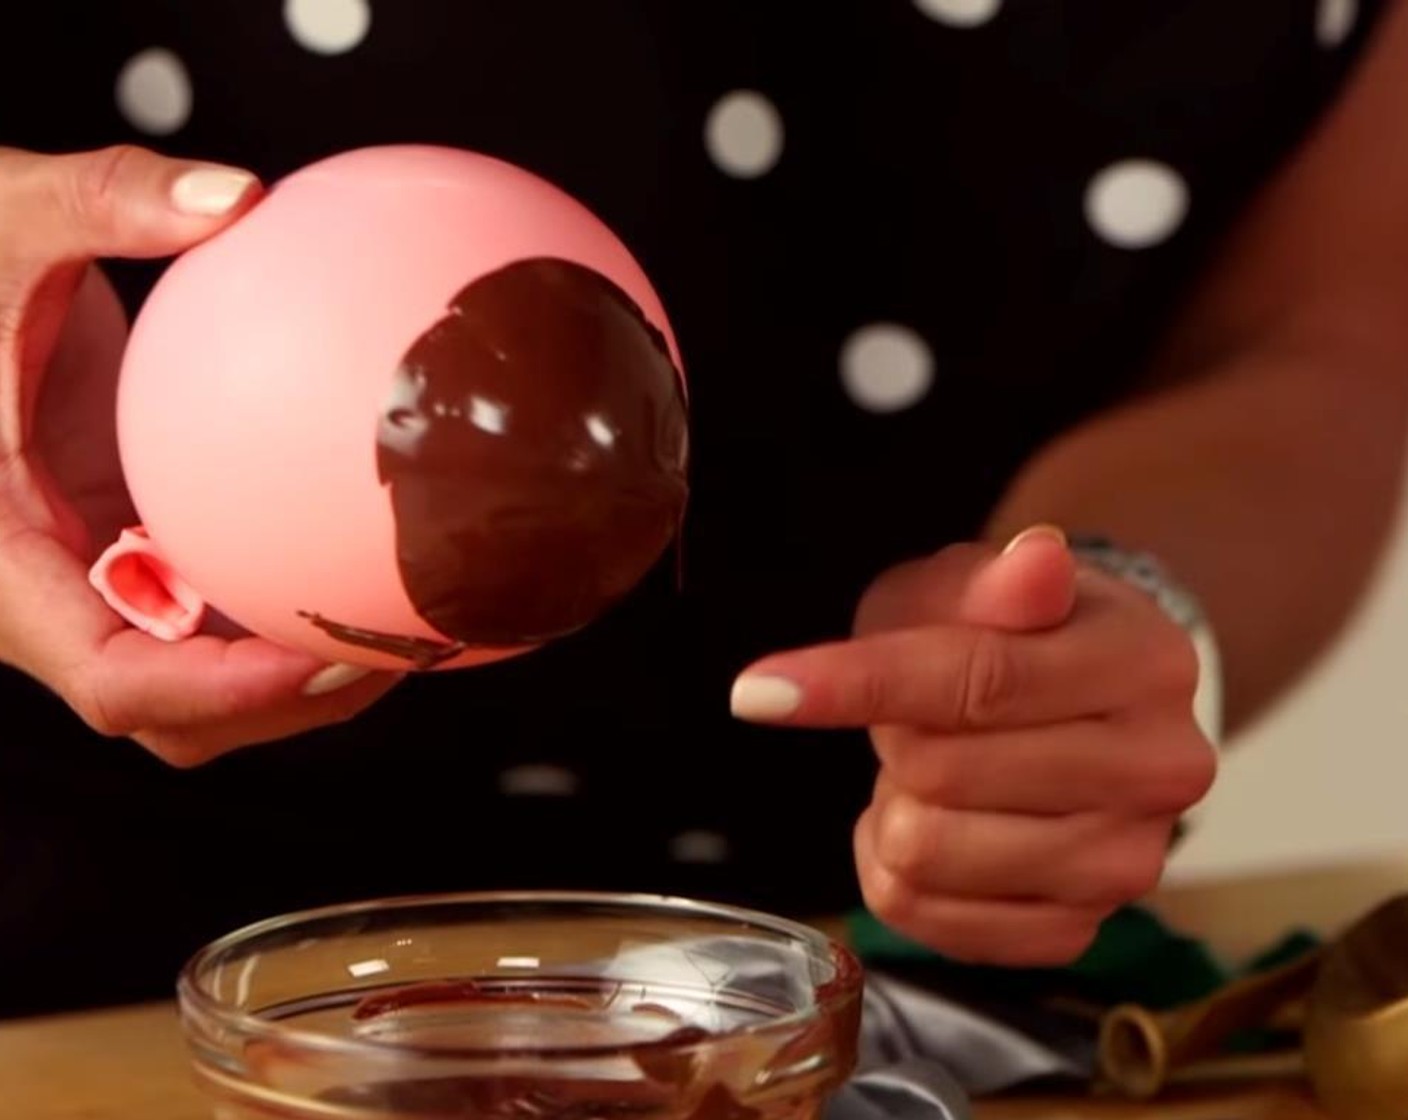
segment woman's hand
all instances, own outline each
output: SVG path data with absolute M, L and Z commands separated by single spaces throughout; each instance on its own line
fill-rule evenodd
M 120 304 L 93 262 L 101 258 L 157 258 L 180 253 L 235 221 L 260 195 L 256 178 L 236 169 L 168 159 L 141 148 L 117 147 L 54 157 L 0 148 L 0 660 L 44 682 L 99 734 L 134 739 L 171 764 L 188 767 L 238 747 L 277 739 L 352 716 L 386 693 L 396 678 L 326 664 L 255 638 L 204 635 L 170 644 L 129 628 L 105 604 L 87 580 L 88 566 L 124 525 L 136 523 L 117 460 L 114 414 L 115 389 L 126 326 Z
M 1066 964 L 1086 950 L 1106 915 L 1152 890 L 1160 878 L 1176 821 L 1210 788 L 1215 772 L 1215 752 L 1194 721 L 1197 658 L 1187 635 L 1141 592 L 1099 572 L 1080 568 L 1057 531 L 1025 532 L 1002 554 L 984 546 L 962 545 L 893 570 L 874 584 L 860 607 L 853 639 L 765 658 L 738 679 L 733 708 L 741 718 L 795 726 L 869 728 L 881 765 L 872 801 L 855 828 L 855 855 L 868 908 L 891 927 L 955 959 L 1015 967 Z

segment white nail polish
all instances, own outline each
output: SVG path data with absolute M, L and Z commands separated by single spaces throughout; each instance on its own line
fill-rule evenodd
M 177 179 L 172 188 L 172 200 L 177 209 L 194 216 L 220 216 L 231 210 L 245 195 L 256 181 L 255 176 L 243 171 L 221 168 L 199 168 L 187 172 Z
M 348 686 L 369 675 L 370 670 L 363 667 L 346 664 L 333 664 L 318 672 L 305 683 L 303 690 L 304 696 L 317 696 L 327 694 Z
M 1008 543 L 1002 551 L 1002 555 L 1007 555 L 1027 541 L 1040 537 L 1045 537 L 1064 545 L 1068 542 L 1063 531 L 1057 526 L 1046 524 L 1039 524 L 1026 529 L 1015 535 Z
M 765 721 L 785 718 L 795 712 L 802 700 L 802 691 L 796 684 L 783 678 L 764 676 L 742 676 L 735 681 L 731 696 L 731 709 L 734 716 L 741 719 Z

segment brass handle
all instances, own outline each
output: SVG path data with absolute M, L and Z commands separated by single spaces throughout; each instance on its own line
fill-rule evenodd
M 1152 1099 L 1181 1072 L 1202 1065 L 1204 1074 L 1221 1065 L 1230 1075 L 1240 1062 L 1250 1068 L 1258 1065 L 1236 1057 L 1210 1060 L 1224 1041 L 1238 1030 L 1267 1024 L 1275 1015 L 1302 999 L 1313 983 L 1321 961 L 1322 951 L 1316 948 L 1275 969 L 1240 979 L 1203 999 L 1160 1014 L 1136 1005 L 1120 1005 L 1110 1010 L 1102 1020 L 1098 1042 L 1099 1071 L 1109 1088 L 1135 1099 Z

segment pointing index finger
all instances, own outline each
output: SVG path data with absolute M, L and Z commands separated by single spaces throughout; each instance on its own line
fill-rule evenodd
M 1098 715 L 1127 706 L 1140 695 L 1150 650 L 1137 628 L 1092 625 L 1078 629 L 1023 634 L 959 625 L 940 625 L 880 633 L 779 654 L 760 660 L 736 680 L 731 700 L 734 715 L 747 721 L 824 728 L 856 728 L 899 724 L 942 733 L 1037 725 Z

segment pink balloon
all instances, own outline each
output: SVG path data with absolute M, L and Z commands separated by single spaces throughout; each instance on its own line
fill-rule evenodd
M 199 630 L 207 604 L 251 632 L 329 659 L 397 670 L 476 665 L 530 649 L 589 624 L 629 592 L 670 546 L 687 498 L 687 412 L 683 365 L 665 310 L 643 270 L 617 236 L 575 199 L 521 168 L 476 153 L 424 146 L 387 146 L 339 154 L 284 178 L 235 225 L 174 261 L 140 310 L 125 353 L 117 401 L 121 464 L 141 520 L 92 567 L 92 583 L 128 622 L 166 640 L 180 640 Z

